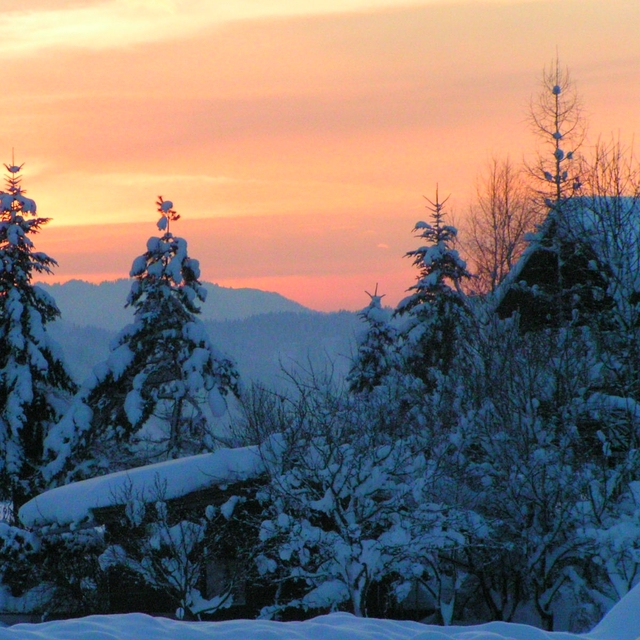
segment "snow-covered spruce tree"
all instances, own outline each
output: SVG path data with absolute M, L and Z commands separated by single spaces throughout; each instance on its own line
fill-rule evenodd
M 404 322 L 400 328 L 400 348 L 408 372 L 424 381 L 428 387 L 434 387 L 434 374 L 437 370 L 444 374 L 448 373 L 455 358 L 470 315 L 466 297 L 461 288 L 461 281 L 472 276 L 454 246 L 457 235 L 457 229 L 444 223 L 446 199 L 440 203 L 437 188 L 435 203 L 428 199 L 428 208 L 431 213 L 431 223 L 419 221 L 413 230 L 426 243 L 417 249 L 407 252 L 406 257 L 413 258 L 413 263 L 419 270 L 417 281 L 409 290 L 411 294 L 400 302 L 394 314 L 403 318 Z
M 112 343 L 109 359 L 96 368 L 75 399 L 73 405 L 48 438 L 46 444 L 52 458 L 46 473 L 60 481 L 88 477 L 105 471 L 199 452 L 205 449 L 210 419 L 222 416 L 226 411 L 226 395 L 238 393 L 239 375 L 233 362 L 216 349 L 209 340 L 203 324 L 195 315 L 200 312 L 196 301 L 204 301 L 206 292 L 198 280 L 200 274 L 198 261 L 187 256 L 187 242 L 169 232 L 170 222 L 179 219 L 170 202 L 160 198 L 157 204 L 160 215 L 158 226 L 164 235 L 148 239 L 146 252 L 134 260 L 130 274 L 134 281 L 126 303 L 134 308 L 134 322 L 123 329 Z
M 59 349 L 46 333 L 45 325 L 58 317 L 60 313 L 53 299 L 44 291 L 32 283 L 34 274 L 49 274 L 57 263 L 45 253 L 35 251 L 30 236 L 38 232 L 49 219 L 37 217 L 35 201 L 26 197 L 21 185 L 20 166 L 4 165 L 9 173 L 6 179 L 6 191 L 0 193 L 0 488 L 3 500 L 11 501 L 15 512 L 25 502 L 44 488 L 40 472 L 43 455 L 43 443 L 53 424 L 58 421 L 76 387 L 67 370 Z
M 358 342 L 358 350 L 351 367 L 347 379 L 350 391 L 358 393 L 371 391 L 382 382 L 391 372 L 400 370 L 400 360 L 397 350 L 397 328 L 391 324 L 391 312 L 381 306 L 384 295 L 377 295 L 377 284 L 375 294 L 366 293 L 370 298 L 370 304 L 359 313 L 360 318 L 368 325 Z

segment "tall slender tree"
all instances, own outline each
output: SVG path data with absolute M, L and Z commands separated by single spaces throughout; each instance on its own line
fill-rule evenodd
M 35 201 L 27 197 L 21 185 L 21 166 L 7 164 L 6 189 L 0 194 L 0 486 L 4 499 L 11 501 L 15 514 L 20 506 L 44 488 L 40 472 L 43 456 L 43 440 L 60 418 L 67 402 L 76 389 L 64 363 L 61 352 L 45 330 L 46 324 L 60 316 L 60 312 L 52 298 L 32 281 L 35 274 L 50 274 L 57 262 L 44 253 L 35 251 L 31 236 L 39 231 L 50 219 L 37 217 Z
M 568 69 L 561 66 L 558 57 L 550 67 L 543 71 L 540 93 L 530 102 L 529 117 L 532 130 L 541 142 L 542 148 L 538 151 L 536 160 L 529 165 L 529 171 L 533 179 L 539 185 L 536 189 L 545 208 L 555 208 L 575 194 L 582 187 L 581 164 L 578 157 L 579 149 L 584 141 L 586 133 L 586 122 L 583 113 L 581 100 Z
M 47 467 L 47 474 L 60 480 L 69 480 L 119 468 L 200 452 L 208 446 L 206 440 L 210 419 L 222 416 L 226 410 L 225 395 L 238 393 L 239 375 L 233 362 L 212 346 L 203 324 L 196 316 L 200 311 L 197 302 L 205 300 L 206 291 L 199 281 L 199 262 L 187 256 L 187 242 L 171 233 L 170 224 L 179 218 L 171 202 L 160 197 L 157 203 L 160 216 L 158 227 L 164 234 L 148 239 L 146 252 L 134 260 L 130 274 L 134 280 L 126 303 L 134 308 L 134 322 L 123 329 L 112 344 L 109 359 L 96 369 L 76 398 L 72 407 L 47 441 L 53 459 Z
M 417 249 L 407 252 L 406 257 L 412 258 L 419 271 L 417 282 L 409 289 L 412 293 L 400 302 L 395 313 L 406 319 L 400 330 L 401 348 L 409 371 L 428 383 L 434 370 L 448 372 L 457 353 L 457 347 L 464 330 L 464 319 L 469 317 L 467 301 L 461 285 L 463 280 L 471 277 L 465 262 L 454 247 L 457 236 L 457 228 L 444 224 L 446 199 L 440 202 L 437 188 L 435 201 L 428 200 L 428 209 L 431 213 L 431 222 L 417 221 L 414 231 L 425 244 Z
M 582 248 L 575 243 L 575 235 L 571 230 L 582 204 L 574 199 L 582 190 L 585 163 L 577 156 L 586 134 L 586 127 L 579 95 L 567 69 L 563 69 L 557 58 L 551 68 L 544 70 L 541 91 L 530 106 L 530 119 L 533 131 L 542 142 L 535 163 L 529 165 L 530 175 L 536 184 L 534 201 L 544 219 L 534 240 L 544 257 L 545 285 L 527 291 L 527 295 L 538 298 L 536 307 L 546 310 L 541 316 L 542 323 L 554 326 L 573 321 L 579 311 L 575 304 L 585 297 L 581 286 L 576 286 L 576 275 L 578 271 L 587 272 L 591 257 L 583 255 Z

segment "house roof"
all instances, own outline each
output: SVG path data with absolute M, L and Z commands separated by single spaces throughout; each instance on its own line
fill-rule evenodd
M 118 472 L 62 486 L 45 492 L 23 505 L 19 511 L 19 520 L 27 527 L 50 525 L 66 525 L 93 521 L 93 510 L 123 504 L 132 499 L 147 502 L 176 499 L 207 488 L 239 482 L 258 477 L 266 471 L 264 452 L 272 451 L 279 441 L 277 436 L 271 436 L 267 446 L 254 446 L 220 449 L 214 452 L 172 460 Z
M 636 197 L 585 196 L 570 199 L 556 210 L 552 209 L 537 233 L 531 235 L 530 242 L 517 263 L 494 293 L 494 308 L 499 309 L 508 294 L 524 280 L 528 281 L 540 268 L 541 254 L 554 252 L 558 247 L 581 244 L 588 248 L 593 260 L 589 262 L 588 268 L 599 273 L 607 284 L 607 295 L 614 300 L 627 299 L 630 294 L 640 289 L 640 199 Z M 526 282 L 530 286 L 536 283 Z

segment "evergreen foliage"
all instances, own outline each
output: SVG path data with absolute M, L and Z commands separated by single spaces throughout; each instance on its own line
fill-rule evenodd
M 244 416 L 231 430 L 234 440 L 256 442 L 250 483 L 225 474 L 214 506 L 203 507 L 207 488 L 168 498 L 158 480 L 152 498 L 145 491 L 105 507 L 106 529 L 45 527 L 37 533 L 0 523 L 0 577 L 18 599 L 39 588 L 86 606 L 108 571 L 124 570 L 166 596 L 186 617 L 217 611 L 231 604 L 238 584 L 228 579 L 219 590 L 203 589 L 203 578 L 236 575 L 265 587 L 264 617 L 301 616 L 341 609 L 360 615 L 414 617 L 444 624 L 497 620 L 529 623 L 551 630 L 587 630 L 640 580 L 640 355 L 640 226 L 636 172 L 621 173 L 617 150 L 600 150 L 600 173 L 591 173 L 591 197 L 571 197 L 580 185 L 564 146 L 581 128 L 568 81 L 555 66 L 533 118 L 553 152 L 540 166 L 549 215 L 537 238 L 504 282 L 531 294 L 532 310 L 544 303 L 545 322 L 532 322 L 521 312 L 505 319 L 495 312 L 492 296 L 467 299 L 460 285 L 471 276 L 455 248 L 457 230 L 445 224 L 444 200 L 429 201 L 430 221 L 415 224 L 423 246 L 407 253 L 420 274 L 391 319 L 376 290 L 360 317 L 367 325 L 344 390 L 319 377 L 290 375 L 296 391 L 284 394 L 261 387 L 243 397 Z M 56 482 L 201 450 L 206 442 L 207 419 L 221 413 L 227 396 L 239 390 L 234 365 L 211 346 L 196 316 L 202 296 L 197 262 L 188 257 L 185 242 L 169 231 L 177 216 L 171 203 L 159 198 L 161 238 L 151 238 L 130 272 L 135 281 L 127 301 L 135 310 L 135 321 L 117 336 L 108 359 L 76 396 L 72 408 L 46 438 L 52 457 L 45 476 Z M 23 319 L 19 285 L 3 285 L 18 273 L 49 269 L 52 261 L 25 249 L 25 267 L 17 254 L 0 275 L 4 342 L 19 344 L 26 321 L 7 324 L 11 318 Z M 0 202 L 7 202 L 4 251 L 17 251 L 26 233 L 21 216 L 33 207 L 14 180 Z M 4 384 L 17 369 L 10 359 L 2 374 Z M 222 449 L 221 458 L 231 471 L 233 454 Z M 38 318 L 56 317 L 44 306 Z M 594 317 L 604 310 L 606 323 Z
M 370 391 L 382 383 L 382 381 L 394 371 L 400 371 L 400 359 L 397 350 L 397 328 L 391 324 L 391 313 L 382 307 L 382 299 L 385 295 L 377 295 L 377 286 L 374 294 L 367 293 L 370 298 L 370 304 L 357 315 L 366 323 L 367 327 L 361 336 L 358 343 L 358 349 L 347 378 L 350 391 L 357 393 Z
M 135 279 L 126 303 L 134 308 L 134 322 L 123 329 L 112 343 L 110 355 L 106 362 L 96 368 L 77 396 L 70 410 L 46 442 L 53 459 L 46 469 L 50 478 L 65 479 L 87 477 L 108 470 L 199 452 L 213 445 L 207 438 L 210 420 L 226 413 L 226 395 L 238 393 L 239 375 L 232 362 L 212 345 L 202 323 L 195 315 L 199 312 L 198 301 L 204 301 L 206 292 L 198 279 L 200 274 L 198 262 L 187 255 L 187 241 L 171 234 L 170 223 L 178 219 L 171 202 L 160 198 L 157 204 L 160 215 L 158 226 L 164 235 L 148 239 L 146 252 L 134 260 L 130 275 Z
M 71 394 L 77 389 L 67 370 L 58 347 L 48 336 L 44 326 L 61 315 L 54 300 L 32 282 L 34 275 L 51 273 L 57 262 L 44 253 L 35 251 L 31 236 L 36 233 L 48 222 L 47 218 L 36 217 L 36 203 L 26 196 L 21 184 L 20 166 L 7 164 L 6 191 L 0 192 L 0 466 L 0 489 L 3 499 L 12 502 L 14 510 L 45 487 L 40 476 L 43 453 L 43 442 L 54 424 L 59 420 Z
M 471 276 L 454 246 L 457 235 L 457 228 L 444 224 L 446 199 L 440 203 L 437 190 L 435 202 L 428 200 L 431 217 L 431 223 L 419 221 L 413 230 L 425 244 L 417 249 L 407 252 L 406 257 L 412 258 L 414 266 L 419 270 L 417 282 L 408 289 L 414 293 L 400 301 L 395 314 L 405 319 L 400 329 L 401 349 L 408 370 L 429 385 L 433 384 L 433 371 L 448 372 L 457 353 L 461 339 L 465 331 L 465 322 L 470 317 L 467 301 L 460 283 Z

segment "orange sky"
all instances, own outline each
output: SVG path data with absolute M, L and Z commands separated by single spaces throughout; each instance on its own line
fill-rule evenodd
M 460 221 L 472 196 L 477 175 L 492 154 L 520 159 L 533 150 L 534 140 L 525 123 L 528 101 L 537 90 L 542 68 L 553 60 L 557 48 L 573 75 L 585 103 L 592 143 L 599 134 L 633 137 L 640 103 L 640 3 L 635 0 L 476 0 L 419 2 L 384 0 L 3 0 L 0 11 L 0 52 L 3 62 L 3 108 L 0 114 L 0 150 L 8 161 L 15 146 L 17 163 L 26 162 L 23 184 L 43 215 L 53 218 L 35 243 L 59 262 L 55 281 L 78 277 L 95 281 L 124 276 L 154 230 L 156 196 L 172 199 L 182 218 L 171 230 L 189 240 L 190 254 L 200 260 L 204 279 L 228 286 L 247 286 L 273 290 L 319 310 L 360 309 L 377 281 L 389 304 L 396 304 L 416 275 L 403 254 L 418 245 L 410 233 L 415 222 L 425 216 L 423 195 L 450 193 L 452 214 Z

